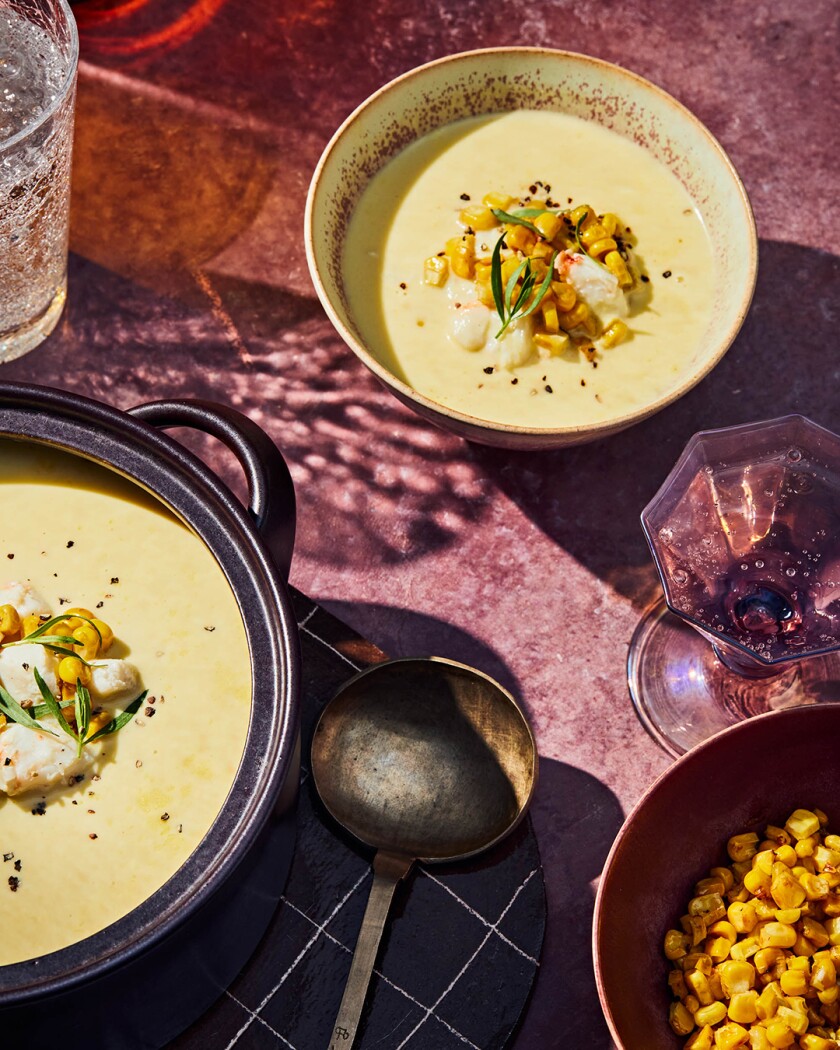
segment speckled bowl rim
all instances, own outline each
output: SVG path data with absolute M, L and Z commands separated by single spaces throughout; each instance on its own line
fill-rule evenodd
M 362 102 L 341 124 L 328 143 L 314 171 L 307 196 L 305 212 L 305 250 L 311 278 L 319 298 L 330 320 L 342 338 L 362 361 L 386 386 L 394 388 L 407 402 L 422 405 L 426 410 L 469 426 L 496 433 L 538 437 L 552 435 L 573 437 L 615 432 L 651 416 L 683 396 L 711 372 L 727 352 L 742 326 L 751 305 L 757 279 L 758 243 L 755 221 L 747 191 L 735 167 L 720 143 L 693 113 L 666 91 L 640 75 L 608 61 L 572 51 L 537 47 L 494 47 L 456 53 L 418 66 L 388 82 Z M 397 377 L 378 360 L 341 320 L 325 287 L 316 258 L 313 233 L 315 203 L 322 174 L 337 144 L 370 107 L 395 88 L 424 75 L 431 69 L 473 60 L 481 56 L 495 57 L 501 55 L 544 56 L 551 60 L 559 58 L 606 70 L 625 78 L 642 90 L 655 94 L 695 128 L 717 154 L 739 195 L 749 233 L 747 278 L 739 308 L 715 352 L 703 357 L 699 367 L 677 387 L 653 401 L 622 415 L 582 425 L 553 427 L 528 427 L 492 421 L 453 409 L 421 393 Z

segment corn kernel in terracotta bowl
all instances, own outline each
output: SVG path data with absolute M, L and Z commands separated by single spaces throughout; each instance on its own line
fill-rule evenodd
M 833 914 L 840 905 L 832 869 L 840 826 L 840 755 L 836 742 L 840 733 L 840 703 L 832 702 L 779 710 L 736 724 L 689 751 L 659 777 L 628 816 L 610 852 L 599 885 L 593 923 L 593 946 L 597 987 L 612 1036 L 620 1050 L 700 1050 L 711 1034 L 711 1046 L 764 1047 L 763 1036 L 772 1037 L 769 1045 L 824 1050 L 838 1045 L 813 1015 L 805 1026 L 799 1007 L 818 1009 L 840 1022 L 840 1010 L 821 986 L 837 976 L 840 958 L 828 965 L 835 929 Z M 690 916 L 702 926 L 697 944 L 686 945 L 683 935 Z M 807 988 L 801 980 L 796 954 L 807 962 Z M 695 973 L 697 960 L 712 990 Z M 681 972 L 690 985 L 684 990 L 674 972 Z

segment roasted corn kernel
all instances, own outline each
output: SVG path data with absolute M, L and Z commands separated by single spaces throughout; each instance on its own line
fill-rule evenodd
M 87 739 L 89 739 L 111 722 L 113 718 L 112 714 L 106 711 L 101 711 L 91 716 L 88 729 Z
M 722 1001 L 716 1001 L 705 1006 L 701 1006 L 693 1015 L 695 1023 L 699 1026 L 713 1026 L 718 1024 L 726 1018 L 727 1014 L 727 1007 Z
M 819 818 L 816 814 L 809 810 L 801 809 L 797 809 L 791 815 L 785 825 L 785 830 L 797 841 L 804 839 L 818 831 L 820 827 Z
M 431 256 L 424 261 L 423 278 L 425 284 L 438 287 L 444 285 L 447 279 L 449 270 L 449 264 L 448 259 L 444 256 Z
M 698 880 L 680 930 L 671 931 L 672 945 L 686 952 L 673 964 L 683 979 L 668 977 L 673 996 L 688 1009 L 697 1028 L 685 1046 L 704 1046 L 709 1039 L 713 1048 L 748 1045 L 751 1050 L 773 1050 L 790 1046 L 805 1050 L 840 1050 L 840 894 L 834 891 L 839 885 L 840 837 L 824 834 L 827 824 L 821 811 L 796 810 L 782 829 L 770 824 L 764 841 L 749 831 L 729 839 L 731 884 L 717 868 Z M 717 899 L 729 905 L 721 915 Z
M 546 212 L 533 218 L 533 224 L 547 241 L 553 240 L 563 227 L 563 222 L 560 216 L 549 212 Z
M 63 683 L 71 686 L 75 686 L 78 680 L 85 686 L 89 684 L 91 679 L 91 670 L 77 657 L 66 656 L 59 662 L 57 670 L 58 676 Z
M 684 1045 L 684 1050 L 712 1050 L 714 1043 L 714 1037 L 711 1025 L 707 1024 L 700 1029 L 692 1034 Z
M 507 212 L 515 202 L 515 198 L 506 194 L 495 192 L 488 192 L 483 198 L 482 202 L 486 207 Z
M 447 240 L 445 247 L 445 254 L 453 273 L 462 278 L 469 279 L 474 276 L 475 250 L 475 241 L 474 234 L 464 234 Z
M 620 287 L 625 288 L 630 287 L 633 283 L 633 278 L 624 260 L 618 250 L 607 252 L 603 260 L 604 264 L 614 275 L 618 279 Z
M 81 626 L 87 621 L 93 619 L 94 615 L 91 611 L 85 608 L 75 607 L 70 609 L 66 610 L 63 621 L 60 625 L 62 629 L 67 629 L 71 631 Z
M 8 637 L 15 634 L 20 630 L 21 624 L 21 620 L 16 608 L 10 604 L 5 604 L 0 607 L 0 634 L 4 637 Z
M 569 337 L 565 332 L 551 333 L 543 333 L 537 332 L 534 337 L 534 341 L 539 351 L 544 351 L 549 356 L 559 356 L 571 347 L 571 341 Z
M 600 339 L 601 345 L 608 349 L 612 348 L 625 340 L 629 334 L 629 330 L 625 322 L 619 319 L 615 319 L 607 325 L 601 335 Z M 722 884 L 722 888 L 719 892 L 724 893 L 727 887 Z
M 690 1013 L 682 1002 L 676 1002 L 671 1004 L 669 1011 L 669 1022 L 674 1032 L 680 1036 L 689 1034 L 695 1027 L 694 1021 Z
M 459 217 L 460 224 L 475 231 L 487 231 L 499 225 L 499 222 L 491 209 L 485 205 L 471 205 L 461 210 Z

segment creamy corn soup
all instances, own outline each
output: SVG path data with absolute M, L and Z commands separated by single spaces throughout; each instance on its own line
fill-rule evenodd
M 80 783 L 0 798 L 0 966 L 44 955 L 104 929 L 155 893 L 181 866 L 210 828 L 230 789 L 243 752 L 251 708 L 250 662 L 245 632 L 236 601 L 218 564 L 202 542 L 154 499 L 112 473 L 71 455 L 0 439 L 0 560 L 7 580 L 29 581 L 56 614 L 71 606 L 85 607 L 112 627 L 116 639 L 107 656 L 127 659 L 139 670 L 148 698 L 128 724 L 101 744 L 101 752 Z
M 460 121 L 429 134 L 396 156 L 371 180 L 351 219 L 343 260 L 343 276 L 351 312 L 371 353 L 386 367 L 414 389 L 442 405 L 477 418 L 505 424 L 544 428 L 588 424 L 630 412 L 666 393 L 687 376 L 700 345 L 712 292 L 712 254 L 709 239 L 696 207 L 681 183 L 644 148 L 594 123 L 561 113 L 517 111 Z M 424 260 L 439 255 L 446 242 L 460 230 L 456 223 L 464 201 L 480 202 L 489 191 L 526 197 L 538 179 L 562 209 L 588 204 L 599 213 L 617 213 L 635 243 L 635 263 L 643 276 L 642 294 L 631 297 L 626 340 L 590 359 L 575 351 L 504 368 L 484 349 L 469 351 L 452 338 L 452 295 L 423 282 Z M 492 247 L 491 236 L 476 232 L 476 252 L 484 235 L 487 257 Z

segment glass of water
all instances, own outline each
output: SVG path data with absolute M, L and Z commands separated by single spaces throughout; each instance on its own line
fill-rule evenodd
M 15 359 L 37 346 L 55 328 L 66 298 L 70 181 L 78 43 L 76 25 L 66 0 L 0 0 L 0 363 Z

